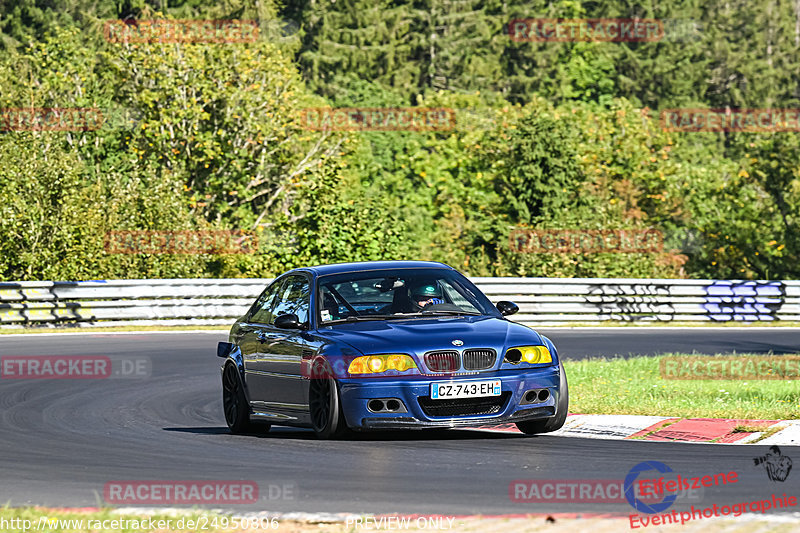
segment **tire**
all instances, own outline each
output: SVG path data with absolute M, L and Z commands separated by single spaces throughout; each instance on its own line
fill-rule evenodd
M 309 386 L 309 408 L 312 426 L 317 438 L 325 440 L 339 438 L 346 435 L 349 431 L 343 414 L 336 381 L 333 377 L 326 363 L 317 361 L 314 365 Z
M 567 378 L 562 364 L 559 361 L 560 374 L 559 391 L 559 395 L 556 407 L 556 412 L 554 416 L 546 419 L 517 422 L 516 425 L 519 430 L 525 434 L 530 435 L 553 432 L 564 426 L 568 412 L 569 398 Z
M 249 414 L 250 408 L 237 370 L 234 364 L 227 364 L 224 370 L 222 378 L 223 392 L 223 406 L 226 422 L 232 434 L 242 434 L 253 430 L 254 426 L 250 419 Z M 259 426 L 259 429 L 265 431 L 269 429 L 269 424 L 265 427 Z

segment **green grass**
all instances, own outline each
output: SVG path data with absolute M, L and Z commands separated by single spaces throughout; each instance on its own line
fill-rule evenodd
M 660 377 L 659 362 L 662 356 L 606 359 L 602 358 L 564 362 L 569 384 L 570 400 L 570 412 L 585 414 L 620 414 L 749 419 L 800 419 L 800 380 L 665 380 Z M 687 356 L 687 354 L 667 354 L 663 357 Z M 750 354 L 740 354 L 744 358 Z

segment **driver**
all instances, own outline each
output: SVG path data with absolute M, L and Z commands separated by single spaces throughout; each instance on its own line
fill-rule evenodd
M 434 283 L 423 283 L 412 286 L 410 292 L 412 303 L 421 309 L 428 305 L 441 304 L 446 302 L 442 298 L 442 292 L 437 283 L 433 282 Z

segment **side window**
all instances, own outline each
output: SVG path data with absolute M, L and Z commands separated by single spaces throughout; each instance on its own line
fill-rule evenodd
M 301 324 L 308 321 L 310 301 L 310 285 L 307 279 L 302 276 L 292 276 L 287 279 L 280 292 L 274 311 L 273 322 L 275 317 L 285 314 L 293 313 L 297 315 Z
M 285 280 L 280 282 L 274 283 L 260 296 L 254 305 L 252 314 L 250 318 L 250 322 L 265 324 L 269 324 L 274 316 L 272 311 L 274 305 L 275 297 L 278 293 L 280 288 L 285 284 Z

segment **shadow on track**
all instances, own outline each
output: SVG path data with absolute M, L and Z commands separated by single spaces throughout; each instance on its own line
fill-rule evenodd
M 425 429 L 423 430 L 374 430 L 367 432 L 352 432 L 338 441 L 409 441 L 432 440 L 486 440 L 532 438 L 521 434 L 458 429 Z M 273 427 L 267 432 L 255 430 L 239 436 L 272 439 L 307 440 L 317 440 L 312 430 L 308 429 L 287 427 Z M 233 436 L 227 427 L 164 427 L 164 431 L 210 435 L 216 435 Z

